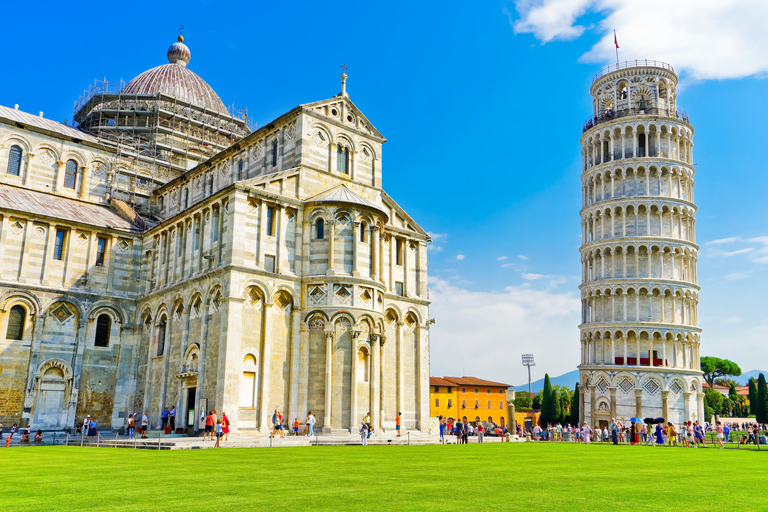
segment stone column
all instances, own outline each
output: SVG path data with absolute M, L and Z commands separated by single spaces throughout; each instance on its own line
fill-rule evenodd
M 597 390 L 595 386 L 591 385 L 592 386 L 587 386 L 590 400 L 590 412 L 588 425 L 593 426 L 597 420 L 596 419 L 596 406 Z
M 375 281 L 377 280 L 378 271 L 378 267 L 379 239 L 379 227 L 372 225 L 370 228 L 370 247 L 371 269 L 371 279 Z
M 668 391 L 662 391 L 662 415 L 668 422 L 669 420 L 669 415 L 668 398 L 670 391 L 666 390 Z
M 203 304 L 201 313 L 203 321 L 199 342 L 200 352 L 200 358 L 198 372 L 196 394 L 196 403 L 194 404 L 195 416 L 194 430 L 197 431 L 199 428 L 204 427 L 204 421 L 201 421 L 201 416 L 205 416 L 205 411 L 198 410 L 200 401 L 204 397 L 205 371 L 207 340 L 208 334 L 209 302 L 206 300 Z M 184 410 L 184 426 L 187 426 L 187 416 L 188 412 Z
M 359 267 L 359 242 L 360 230 L 361 222 L 357 221 L 353 221 L 353 253 L 352 257 L 353 261 L 352 271 L 352 275 L 356 277 L 360 276 Z
M 355 433 L 357 428 L 358 415 L 357 398 L 358 378 L 359 380 L 357 369 L 359 357 L 358 341 L 361 331 L 357 330 L 351 330 L 352 358 L 351 379 L 350 394 L 350 433 Z M 372 422 L 375 422 L 372 416 Z
M 327 270 L 326 275 L 335 275 L 335 263 L 334 259 L 335 247 L 335 227 L 336 221 L 331 219 L 326 222 L 328 233 L 328 259 Z
M 264 269 L 264 249 L 266 238 L 266 224 L 267 212 L 266 214 L 267 204 L 262 200 L 259 205 L 259 221 L 258 240 L 257 245 L 258 247 L 256 255 L 256 265 L 260 268 Z M 202 226 L 202 219 L 201 224 Z
M 269 397 L 269 383 L 271 352 L 270 314 L 272 303 L 266 303 L 266 296 L 264 299 L 264 310 L 262 314 L 261 345 L 261 353 L 259 383 L 260 394 L 259 399 L 259 431 L 263 433 L 268 433 L 271 429 Z M 238 333 L 242 324 L 235 327 Z M 238 360 L 243 360 L 238 354 Z M 232 335 L 232 330 L 227 334 Z
M 282 247 L 285 242 L 286 235 L 282 232 L 284 223 L 283 220 L 284 212 L 284 208 L 282 204 L 278 204 L 275 208 L 275 217 L 273 221 L 276 225 L 274 227 L 276 239 L 275 270 L 274 268 L 274 273 L 281 273 L 281 261 L 283 252 Z
M 376 334 L 379 345 L 378 351 L 380 355 L 377 367 L 377 381 L 379 385 L 380 392 L 376 395 L 377 404 L 378 404 L 377 408 L 380 409 L 379 422 L 379 427 L 383 426 L 386 418 L 386 405 L 385 370 L 385 351 L 384 346 L 387 338 L 382 334 Z
M 404 402 L 404 368 L 403 345 L 403 331 L 404 321 L 398 321 L 397 324 L 397 411 L 399 412 L 403 410 Z
M 332 330 L 325 331 L 326 341 L 326 361 L 325 384 L 325 397 L 322 433 L 330 433 L 332 425 L 331 426 L 332 408 L 332 372 L 333 368 L 332 361 L 332 357 L 334 337 L 334 331 Z
M 581 384 L 578 384 L 578 388 L 580 393 L 579 416 L 579 425 L 583 424 L 585 420 L 585 405 L 586 401 L 585 392 L 586 394 L 585 386 Z
M 73 381 L 68 408 L 66 425 L 69 427 L 74 427 L 74 423 L 80 388 L 80 381 L 82 374 L 82 369 L 85 345 L 86 343 L 86 332 L 88 319 L 81 316 L 78 321 L 78 325 L 76 337 L 76 346 L 74 351 L 72 364 L 73 376 Z
M 114 291 L 114 274 L 116 266 L 115 261 L 115 252 L 117 249 L 118 238 L 113 235 L 110 239 L 108 249 L 108 255 L 105 255 L 105 260 L 108 256 L 108 261 L 104 261 L 106 265 L 109 265 L 108 269 L 107 284 L 106 292 L 110 293 Z M 173 253 L 170 253 L 168 257 L 174 257 L 174 274 L 175 272 L 175 263 L 176 259 Z
M 394 272 L 396 264 L 396 250 L 397 240 L 394 235 L 389 235 L 390 253 L 389 278 L 388 288 L 389 292 L 394 292 L 395 284 L 394 276 Z
M 0 279 L 4 278 L 4 254 L 6 246 L 7 235 L 10 228 L 9 215 L 5 214 L 2 217 L 2 224 L 0 228 Z
M 635 415 L 640 418 L 642 417 L 642 392 L 643 392 L 642 388 L 637 388 L 635 389 L 636 399 L 636 411 Z
M 697 419 L 703 427 L 705 421 L 708 421 L 712 418 L 705 418 L 704 397 L 704 393 L 697 393 L 697 398 L 698 412 Z
M 616 418 L 617 414 L 617 408 L 616 397 L 617 387 L 609 387 L 610 397 L 610 413 L 612 418 Z
M 691 419 L 690 412 L 690 401 L 691 393 L 687 391 L 683 393 L 684 397 L 684 421 L 687 421 Z
M 33 153 L 28 153 L 25 164 L 23 173 L 20 172 L 22 179 L 22 186 L 27 186 L 32 168 L 32 161 L 36 155 Z
M 378 237 L 379 241 L 378 252 L 378 256 L 379 268 L 378 273 L 379 281 L 383 283 L 385 282 L 384 279 L 384 234 L 382 229 L 379 233 Z M 377 231 L 379 230 L 377 227 Z
M 60 192 L 63 187 L 65 171 L 65 162 L 60 160 L 56 161 L 57 167 L 55 183 L 53 192 Z
M 409 294 L 408 292 L 409 286 L 409 278 L 408 274 L 409 270 L 408 264 L 409 248 L 410 243 L 408 239 L 403 239 L 402 261 L 403 271 L 403 296 L 408 298 Z
M 26 271 L 29 264 L 29 256 L 31 241 L 32 243 L 34 225 L 32 220 L 26 220 L 23 233 L 23 242 L 19 276 L 19 282 L 24 283 L 26 282 Z
M 38 361 L 44 324 L 44 315 L 35 311 L 29 313 L 29 318 L 34 323 L 33 334 L 31 342 L 30 360 L 28 367 L 28 379 L 27 386 L 25 390 L 24 411 L 30 411 L 34 403 L 34 385 L 37 377 Z M 23 412 L 22 417 L 22 421 L 31 422 L 30 412 Z M 72 389 L 70 389 L 70 396 L 72 396 Z M 70 376 L 73 381 L 75 376 Z
M 380 415 L 379 394 L 379 360 L 379 341 L 380 335 L 375 333 L 370 333 L 369 338 L 371 354 L 370 367 L 370 381 L 369 404 L 371 412 L 374 429 L 380 428 L 382 420 Z
M 160 386 L 160 396 L 158 408 L 158 422 L 165 406 L 166 393 L 168 381 L 169 367 L 169 362 L 171 350 L 173 332 L 175 332 L 175 326 L 176 322 L 175 317 L 175 310 L 173 309 L 168 312 L 168 315 L 166 325 L 166 333 L 162 357 L 162 372 Z
M 298 407 L 299 385 L 298 381 L 299 373 L 299 349 L 301 345 L 301 324 L 300 311 L 297 305 L 294 305 L 291 310 L 290 356 L 289 377 L 289 390 L 288 417 L 299 418 Z
M 302 243 L 297 245 L 297 260 L 299 260 L 298 251 L 299 247 L 301 250 L 301 254 L 300 263 L 297 263 L 297 274 L 305 276 L 309 274 L 309 270 L 311 246 L 312 226 L 311 221 L 305 220 L 303 224 L 302 239 Z
M 48 229 L 48 238 L 47 240 L 45 257 L 42 262 L 43 266 L 43 275 L 41 281 L 43 285 L 49 285 L 49 279 L 50 269 L 53 259 L 54 244 L 57 226 L 56 224 L 50 223 Z M 72 234 L 70 233 L 70 239 Z

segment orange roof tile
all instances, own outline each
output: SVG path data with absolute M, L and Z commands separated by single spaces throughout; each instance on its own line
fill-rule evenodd
M 433 386 L 456 386 L 456 384 L 439 377 L 430 377 L 430 385 Z
M 445 379 L 446 380 L 453 382 L 459 385 L 474 386 L 489 386 L 510 388 L 515 387 L 509 384 L 495 382 L 482 379 L 470 376 L 458 377 L 452 377 L 446 376 Z

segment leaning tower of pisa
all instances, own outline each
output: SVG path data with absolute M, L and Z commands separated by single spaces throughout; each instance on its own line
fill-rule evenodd
M 676 106 L 677 76 L 670 65 L 655 61 L 633 61 L 610 66 L 596 75 L 592 82 L 593 114 L 582 127 L 582 245 L 580 249 L 582 268 L 581 298 L 582 302 L 580 381 L 581 398 L 580 421 L 593 426 L 615 419 L 662 417 L 676 423 L 704 418 L 704 410 L 700 364 L 700 332 L 697 311 L 699 291 L 696 269 L 698 247 L 695 242 L 694 168 L 692 163 L 693 129 L 687 114 Z

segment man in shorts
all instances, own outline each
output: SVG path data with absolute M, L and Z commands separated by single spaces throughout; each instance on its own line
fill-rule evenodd
M 146 433 L 149 426 L 149 421 L 147 411 L 145 411 L 142 416 L 141 425 L 141 437 L 143 438 L 147 438 L 147 437 Z
M 214 426 L 215 422 L 214 418 L 213 411 L 209 411 L 209 412 L 205 419 L 205 425 L 204 436 L 203 441 L 207 440 L 214 441 Z
M 397 436 L 395 437 L 400 437 L 401 423 L 401 412 L 398 412 L 396 419 L 396 426 Z

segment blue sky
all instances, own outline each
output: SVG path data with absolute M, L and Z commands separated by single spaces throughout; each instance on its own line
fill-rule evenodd
M 763 157 L 766 146 L 768 39 L 762 23 L 768 12 L 765 1 L 680 0 L 676 2 L 615 0 L 497 0 L 476 3 L 348 2 L 235 3 L 191 2 L 176 4 L 133 2 L 127 11 L 112 3 L 81 3 L 76 11 L 38 2 L 33 13 L 19 2 L 6 6 L 6 18 L 35 22 L 6 24 L 3 47 L 8 58 L 0 87 L 0 103 L 58 120 L 71 119 L 73 102 L 95 78 L 128 79 L 165 61 L 165 54 L 181 23 L 192 57 L 189 67 L 209 82 L 226 103 L 246 108 L 260 126 L 296 105 L 330 97 L 340 91 L 340 63 L 347 63 L 349 96 L 388 139 L 383 156 L 385 189 L 434 237 L 429 260 L 433 325 L 431 341 L 433 375 L 473 375 L 521 385 L 527 378 L 519 354 L 533 351 L 537 360 L 532 379 L 572 371 L 578 362 L 580 205 L 580 126 L 591 113 L 589 86 L 595 73 L 615 59 L 612 29 L 617 29 L 622 59 L 649 58 L 669 62 L 680 74 L 678 105 L 688 111 L 695 130 L 697 240 L 699 244 L 700 324 L 704 329 L 702 354 L 732 358 L 746 370 L 768 366 L 768 321 L 762 295 L 768 283 L 768 231 L 765 192 L 768 181 Z

